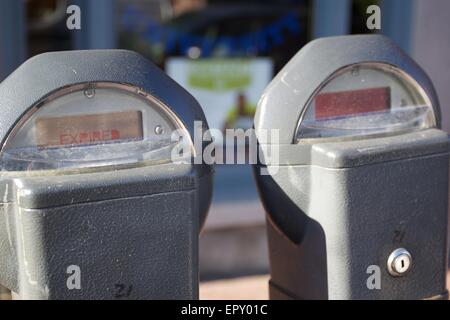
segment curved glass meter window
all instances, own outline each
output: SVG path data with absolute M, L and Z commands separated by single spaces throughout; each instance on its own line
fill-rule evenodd
M 301 118 L 296 137 L 296 142 L 306 142 L 310 139 L 324 139 L 328 140 L 355 139 L 363 137 L 393 135 L 436 127 L 436 118 L 429 98 L 415 80 L 396 67 L 379 63 L 366 63 L 343 68 L 334 75 L 321 87 L 308 104 Z
M 174 130 L 186 131 L 171 110 L 160 101 L 132 86 L 112 83 L 96 83 L 68 87 L 52 94 L 26 114 L 10 134 L 1 151 L 0 158 L 0 171 L 27 171 L 68 169 L 77 170 L 92 168 L 125 166 L 130 167 L 170 162 L 172 149 L 179 143 L 171 140 L 171 135 Z

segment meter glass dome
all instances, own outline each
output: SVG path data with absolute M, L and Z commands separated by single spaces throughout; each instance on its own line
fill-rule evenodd
M 171 135 L 174 130 L 183 128 L 175 116 L 162 102 L 132 86 L 112 83 L 97 83 L 71 86 L 50 95 L 26 114 L 9 135 L 1 151 L 0 162 L 0 171 L 21 171 L 92 168 L 122 165 L 142 165 L 150 163 L 164 163 L 170 161 L 172 148 L 178 143 L 171 140 Z
M 389 65 L 378 63 L 366 63 L 346 67 L 340 70 L 324 83 L 310 100 L 302 115 L 296 136 L 297 142 L 320 138 L 322 139 L 351 138 L 397 134 L 431 128 L 436 126 L 436 118 L 429 98 L 415 80 L 399 69 Z

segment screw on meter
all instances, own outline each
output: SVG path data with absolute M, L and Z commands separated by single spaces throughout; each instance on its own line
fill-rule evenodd
M 212 167 L 202 163 L 172 161 L 172 151 L 187 143 L 193 150 L 192 139 L 195 121 L 202 121 L 207 129 L 205 117 L 198 103 L 183 89 L 156 67 L 138 54 L 121 50 L 102 50 L 47 53 L 30 59 L 0 85 L 0 111 L 3 115 L 0 130 L 0 239 L 3 244 L 0 249 L 0 284 L 22 299 L 198 299 L 198 235 L 205 220 L 211 197 Z M 81 278 L 80 289 L 75 290 L 69 285 L 71 276 Z M 171 139 L 173 131 L 182 132 L 183 141 Z M 81 274 L 70 274 L 75 269 Z
M 447 134 L 440 130 L 440 108 L 433 85 L 421 68 L 389 39 L 378 35 L 325 38 L 313 41 L 302 49 L 284 68 L 266 89 L 259 103 L 255 119 L 255 132 L 263 154 L 255 171 L 258 188 L 268 216 L 268 232 L 271 269 L 270 294 L 272 299 L 411 299 L 444 298 L 448 296 L 445 283 L 447 264 L 446 254 L 447 246 L 449 141 Z M 368 266 L 381 266 L 381 290 L 370 290 L 367 285 Z M 278 160 L 264 154 L 275 145 L 281 153 Z M 270 141 L 266 130 L 278 130 L 280 141 Z M 271 175 L 260 174 L 262 169 Z M 414 266 L 412 257 L 409 252 L 414 252 Z

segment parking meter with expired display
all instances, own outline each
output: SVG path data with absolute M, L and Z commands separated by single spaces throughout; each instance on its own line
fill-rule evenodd
M 18 69 L 0 85 L 0 141 L 0 284 L 14 292 L 19 299 L 195 299 L 198 295 L 198 236 L 210 203 L 212 170 L 210 166 L 187 161 L 174 163 L 172 153 L 181 144 L 170 137 L 174 130 L 185 133 L 183 145 L 192 143 L 195 121 L 202 121 L 206 130 L 206 122 L 200 106 L 189 94 L 155 66 L 136 53 L 118 50 L 48 53 L 32 58 Z
M 325 38 L 314 41 L 302 49 L 286 66 L 267 88 L 260 101 L 255 119 L 255 130 L 263 155 L 269 144 L 278 143 L 280 161 L 254 167 L 260 194 L 267 212 L 271 272 L 270 297 L 274 299 L 446 299 L 449 141 L 447 134 L 440 130 L 440 111 L 437 97 L 430 80 L 417 64 L 388 39 L 381 35 Z M 279 142 L 269 141 L 260 133 L 266 130 L 279 130 Z M 269 175 L 260 175 L 261 168 L 268 169 Z

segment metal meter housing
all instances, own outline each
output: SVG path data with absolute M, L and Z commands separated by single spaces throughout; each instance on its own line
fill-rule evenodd
M 0 283 L 23 299 L 198 299 L 198 238 L 210 204 L 212 184 L 212 167 L 192 159 L 175 163 L 171 156 L 182 141 L 173 141 L 171 135 L 175 129 L 183 132 L 184 143 L 193 148 L 194 122 L 201 121 L 203 130 L 207 130 L 207 123 L 200 106 L 194 98 L 154 65 L 137 53 L 123 50 L 95 50 L 47 53 L 31 58 L 0 84 L 0 246 Z M 82 278 L 75 282 L 72 276 Z M 190 157 L 196 157 L 194 149 Z
M 422 69 L 388 38 L 380 35 L 362 35 L 318 39 L 308 44 L 287 64 L 266 89 L 260 100 L 255 118 L 255 131 L 262 153 L 259 165 L 254 169 L 260 195 L 267 213 L 271 273 L 270 294 L 272 299 L 429 299 L 446 297 L 449 141 L 447 134 L 439 129 L 441 120 L 439 102 L 431 81 Z M 280 156 L 276 163 L 267 153 L 275 144 Z M 278 130 L 280 141 L 271 141 L 266 130 Z M 378 272 L 380 287 L 371 283 L 373 272 Z M 269 175 L 261 174 L 261 169 L 273 169 L 268 171 Z M 404 254 L 394 254 L 401 249 Z

